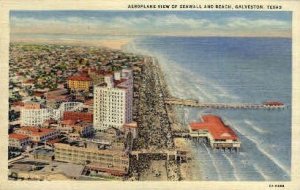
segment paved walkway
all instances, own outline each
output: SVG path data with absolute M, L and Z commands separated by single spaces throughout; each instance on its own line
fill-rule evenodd
M 167 181 L 167 173 L 165 163 L 166 165 L 166 161 L 162 160 L 151 160 L 149 168 L 144 172 L 141 175 L 140 180 L 143 181 Z

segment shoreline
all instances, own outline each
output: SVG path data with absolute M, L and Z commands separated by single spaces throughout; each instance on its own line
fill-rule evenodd
M 161 108 L 157 110 L 152 110 L 158 114 L 150 117 L 149 116 L 149 120 L 156 119 L 162 120 L 166 120 L 165 124 L 161 123 L 159 127 L 168 128 L 171 137 L 170 139 L 162 132 L 158 132 L 165 141 L 171 141 L 170 146 L 162 147 L 162 149 L 171 150 L 183 150 L 188 152 L 189 159 L 185 162 L 179 163 L 167 161 L 166 163 L 166 167 L 171 174 L 168 175 L 168 180 L 183 181 L 202 180 L 202 176 L 194 176 L 192 171 L 196 164 L 193 157 L 191 143 L 185 139 L 179 139 L 173 137 L 173 132 L 179 129 L 183 129 L 181 125 L 178 121 L 178 118 L 175 110 L 173 106 L 170 106 L 165 103 L 164 99 L 169 97 L 171 95 L 162 70 L 157 59 L 153 57 L 147 56 L 144 55 L 144 62 L 142 75 L 146 78 L 152 78 L 152 80 L 144 83 L 149 85 L 149 82 L 154 83 L 153 89 L 150 94 L 145 93 L 147 99 L 155 104 L 163 104 Z M 139 109 L 143 118 L 144 115 L 143 110 L 144 109 L 149 107 L 148 102 L 143 102 L 143 101 L 138 98 L 139 104 L 143 106 Z M 150 128 L 144 131 L 143 127 L 141 127 L 142 133 L 144 133 L 150 136 L 150 143 L 151 141 L 151 137 L 155 130 Z M 150 168 L 151 164 L 151 160 L 150 163 L 146 168 L 141 170 L 142 174 L 147 172 L 147 167 Z M 140 121 L 142 125 L 146 125 L 145 121 Z M 151 145 L 150 145 L 143 148 L 151 149 Z M 153 146 L 160 146 L 160 143 L 158 143 Z M 149 175 L 145 180 L 150 179 Z M 141 81 L 136 81 L 143 83 Z M 144 112 L 147 113 L 147 110 Z
M 197 163 L 195 162 L 195 158 L 194 151 L 192 147 L 191 142 L 186 139 L 180 138 L 173 138 L 175 145 L 178 145 L 179 150 L 186 150 L 191 158 L 187 163 L 184 163 L 180 165 L 180 170 L 186 178 L 182 180 L 185 181 L 195 180 L 202 181 L 203 179 L 201 175 L 195 176 L 193 176 L 193 169 L 197 169 L 201 170 L 201 166 Z M 176 111 L 173 106 L 167 106 L 169 120 L 171 124 L 171 130 L 174 131 L 187 128 L 185 127 L 187 126 L 182 126 L 178 120 L 179 120 Z M 159 64 L 159 62 L 155 57 L 156 63 L 154 63 L 158 66 L 159 78 L 159 79 L 163 85 L 169 97 L 171 94 L 168 86 L 164 77 L 163 71 Z M 178 143 L 175 142 L 178 141 Z
M 114 50 L 122 50 L 122 48 L 133 40 L 132 38 L 112 39 L 107 39 L 87 40 L 81 40 L 77 39 L 63 40 L 54 39 L 52 40 L 40 38 L 35 39 L 29 38 L 23 38 L 21 39 L 11 39 L 10 43 L 14 43 L 33 44 L 37 44 L 39 45 L 43 44 L 56 45 L 61 45 L 80 46 L 95 47 L 106 48 Z

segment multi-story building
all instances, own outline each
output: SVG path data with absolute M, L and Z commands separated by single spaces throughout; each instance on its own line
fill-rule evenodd
M 31 143 L 31 140 L 29 136 L 21 134 L 13 133 L 11 134 L 9 134 L 9 148 L 15 148 L 23 150 L 25 150 L 27 146 Z
M 82 91 L 89 92 L 89 90 L 92 85 L 92 79 L 90 77 L 83 75 L 74 75 L 76 76 L 72 76 L 68 78 L 68 86 L 71 90 L 78 91 Z
M 129 163 L 129 159 L 128 155 L 125 155 L 122 151 L 110 150 L 101 150 L 97 148 L 85 147 L 81 147 L 71 146 L 67 144 L 59 143 L 54 144 L 55 150 L 55 160 L 59 161 L 68 162 L 79 164 L 86 164 L 86 166 L 93 170 L 101 171 L 103 172 L 107 172 L 114 175 L 124 175 L 128 173 Z
M 54 139 L 58 138 L 59 134 L 59 131 L 57 130 L 43 128 L 31 127 L 21 127 L 21 128 L 16 130 L 15 133 L 18 134 L 25 135 L 29 137 L 30 137 L 31 141 L 37 143 L 43 142 Z
M 55 160 L 54 159 L 54 151 L 49 149 L 37 149 L 32 152 L 34 159 L 49 161 Z
M 35 126 L 42 125 L 44 121 L 50 119 L 51 115 L 48 109 L 42 107 L 39 103 L 33 102 L 26 102 L 20 112 L 21 122 L 21 126 Z
M 57 128 L 61 133 L 66 134 L 69 136 L 67 137 L 76 136 L 76 139 L 82 137 L 88 137 L 92 135 L 94 130 L 93 129 L 92 123 L 73 120 L 63 120 L 59 125 Z M 70 138 L 70 139 L 75 140 L 75 139 Z
M 104 79 L 106 81 L 99 85 L 94 87 L 94 110 L 93 108 L 94 116 L 94 128 L 97 130 L 104 130 L 110 127 L 115 127 L 121 130 L 123 124 L 132 122 L 132 113 L 133 91 L 133 79 L 131 70 L 123 69 L 121 73 L 119 72 L 114 73 L 114 75 L 106 75 Z
M 21 110 L 21 126 L 42 126 L 44 122 L 52 118 L 52 119 L 59 120 L 63 117 L 64 112 L 81 110 L 83 106 L 83 103 L 79 102 L 64 102 L 60 104 L 60 105 L 57 109 L 47 108 L 41 107 L 43 106 L 37 107 L 33 107 L 33 104 L 28 107 L 24 106 Z M 89 115 L 88 117 L 90 121 L 93 120 L 89 117 L 93 117 Z

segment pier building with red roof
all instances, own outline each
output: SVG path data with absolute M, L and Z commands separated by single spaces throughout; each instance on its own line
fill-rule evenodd
M 209 114 L 207 115 L 202 116 L 202 121 L 200 122 L 193 122 L 189 124 L 190 137 L 195 138 L 207 138 L 208 141 L 212 149 L 227 148 L 236 148 L 236 149 L 240 148 L 241 143 L 237 135 L 236 134 L 228 125 L 224 124 L 224 123 L 220 117 L 216 115 Z

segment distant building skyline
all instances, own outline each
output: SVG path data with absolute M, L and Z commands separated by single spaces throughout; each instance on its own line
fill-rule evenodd
M 11 11 L 10 16 L 11 38 L 17 37 L 19 38 L 37 35 L 48 35 L 48 37 L 55 35 L 86 35 L 87 39 L 90 35 L 109 36 L 125 36 L 129 37 L 144 36 L 206 36 L 251 37 L 291 37 L 292 12 L 236 11 L 133 11 L 40 11 Z

